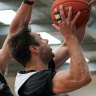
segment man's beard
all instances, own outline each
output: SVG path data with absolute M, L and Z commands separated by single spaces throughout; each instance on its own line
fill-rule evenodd
M 40 57 L 44 64 L 48 64 L 49 63 L 52 58 L 53 60 L 54 55 L 51 50 L 52 49 L 48 49 L 47 47 L 41 47 L 40 50 Z

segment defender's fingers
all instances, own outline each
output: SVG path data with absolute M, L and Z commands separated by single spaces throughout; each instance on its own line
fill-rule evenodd
M 61 21 L 61 18 L 59 13 L 56 8 L 54 9 L 55 17 L 58 23 L 62 22 Z
M 66 21 L 66 17 L 65 17 L 63 5 L 60 5 L 60 13 L 61 19 L 62 21 Z
M 67 20 L 70 21 L 71 21 L 72 15 L 72 6 L 70 6 L 69 9 Z
M 76 24 L 76 23 L 79 18 L 81 14 L 80 10 L 74 18 L 72 22 L 73 25 Z

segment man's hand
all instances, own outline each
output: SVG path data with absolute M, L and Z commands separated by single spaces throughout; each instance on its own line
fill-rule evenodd
M 59 26 L 58 26 L 54 24 L 53 23 L 53 27 L 55 27 L 58 31 L 62 33 L 65 38 L 66 39 L 67 39 L 72 35 L 74 34 L 75 36 L 76 32 L 76 25 L 75 25 L 80 15 L 80 12 L 78 12 L 76 16 L 75 16 L 73 20 L 71 20 L 72 14 L 72 7 L 69 7 L 69 12 L 67 17 L 66 19 L 64 12 L 63 7 L 64 6 L 60 5 L 60 10 L 61 22 L 59 24 Z M 58 9 L 55 9 L 55 13 L 57 10 Z
M 82 43 L 84 36 L 86 28 L 86 25 L 83 25 L 83 24 L 79 26 L 76 31 L 76 36 L 80 44 L 82 44 Z M 90 6 L 96 2 L 96 0 L 91 0 L 90 4 L 89 2 L 90 7 L 92 7 Z

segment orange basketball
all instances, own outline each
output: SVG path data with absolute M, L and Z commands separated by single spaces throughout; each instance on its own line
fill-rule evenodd
M 79 10 L 81 13 L 80 18 L 78 20 L 76 24 L 78 28 L 81 24 L 86 24 L 88 21 L 90 17 L 90 12 L 91 8 L 90 5 L 89 5 L 87 0 L 55 0 L 52 6 L 51 11 L 51 15 L 53 22 L 57 25 L 59 25 L 57 21 L 55 15 L 57 14 L 54 13 L 54 9 L 57 8 L 57 11 L 60 12 L 60 5 L 62 4 L 64 8 L 64 11 L 66 18 L 68 14 L 68 9 L 71 5 L 72 7 L 72 20 L 78 12 Z

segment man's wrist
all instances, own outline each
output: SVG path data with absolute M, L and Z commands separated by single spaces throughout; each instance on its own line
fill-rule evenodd
M 24 3 L 29 5 L 33 5 L 34 4 L 34 0 L 23 0 Z
M 65 38 L 66 42 L 66 46 L 67 44 L 67 43 L 71 42 L 75 39 L 77 39 L 76 36 L 72 35 L 70 36 Z

